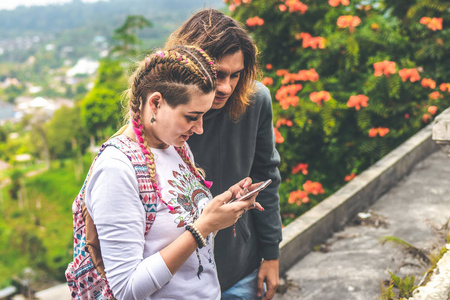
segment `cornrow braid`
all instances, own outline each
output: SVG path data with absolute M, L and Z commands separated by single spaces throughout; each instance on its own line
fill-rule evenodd
M 164 201 L 159 187 L 154 156 L 146 140 L 145 129 L 141 119 L 141 113 L 148 95 L 153 92 L 160 92 L 168 104 L 173 107 L 190 101 L 189 87 L 193 85 L 198 87 L 204 93 L 209 93 L 215 90 L 216 86 L 216 72 L 214 63 L 208 55 L 202 50 L 196 47 L 184 46 L 168 50 L 158 51 L 141 61 L 129 81 L 130 86 L 128 92 L 131 123 L 136 136 L 137 141 L 144 154 L 152 185 L 158 197 L 170 210 L 175 209 Z M 193 175 L 195 175 L 197 179 L 208 187 L 211 187 L 204 179 L 187 154 L 186 145 L 182 147 L 174 147 Z
M 157 51 L 154 55 L 147 57 L 145 61 L 145 71 L 140 74 L 140 77 L 144 76 L 151 70 L 155 68 L 157 64 L 179 64 L 182 69 L 184 68 L 198 79 L 204 81 L 206 85 L 207 80 L 205 75 L 201 72 L 198 66 L 190 59 L 185 55 L 175 51 Z M 194 56 L 198 63 L 200 63 L 196 57 Z M 138 86 L 139 82 L 135 85 Z M 202 66 L 203 70 L 205 68 Z M 212 84 L 212 81 L 209 82 Z
M 217 78 L 217 73 L 215 64 L 207 53 L 202 49 L 198 47 L 194 46 L 187 46 L 185 47 L 193 49 L 199 52 L 208 63 L 208 66 L 210 70 L 214 75 L 215 78 Z M 205 67 L 201 64 L 201 66 L 206 74 L 208 74 L 210 73 L 206 71 Z M 212 81 L 213 79 L 210 77 L 208 78 Z M 195 56 L 193 57 L 197 59 Z

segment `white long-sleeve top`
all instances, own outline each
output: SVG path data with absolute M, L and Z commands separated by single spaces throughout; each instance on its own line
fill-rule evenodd
M 107 279 L 116 299 L 220 299 L 220 289 L 213 254 L 213 235 L 207 236 L 207 246 L 198 250 L 199 256 L 194 252 L 175 274 L 171 274 L 159 252 L 173 241 L 185 231 L 184 225 L 191 223 L 200 214 L 202 209 L 212 198 L 211 194 L 189 170 L 175 149 L 171 146 L 166 149 L 151 149 L 154 155 L 157 174 L 163 202 L 158 199 L 156 218 L 147 236 L 145 236 L 145 212 L 139 196 L 139 190 L 135 172 L 131 163 L 124 153 L 114 147 L 107 147 L 96 161 L 86 191 L 86 206 L 97 228 Z M 203 270 L 197 277 L 200 259 Z M 172 213 L 168 208 L 166 203 L 176 208 Z

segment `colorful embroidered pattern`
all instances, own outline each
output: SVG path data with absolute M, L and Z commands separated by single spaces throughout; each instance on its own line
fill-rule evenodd
M 86 238 L 85 225 L 82 213 L 82 207 L 86 186 L 96 160 L 107 146 L 111 146 L 115 147 L 126 154 L 134 168 L 139 185 L 140 197 L 147 217 L 146 222 L 145 235 L 147 235 L 156 215 L 157 198 L 151 183 L 149 174 L 144 156 L 138 144 L 123 136 L 117 136 L 103 144 L 92 164 L 85 181 L 78 195 L 75 199 L 72 207 L 73 215 L 74 239 L 74 255 L 73 262 L 70 263 L 65 273 L 71 294 L 72 299 L 84 300 L 115 299 L 106 279 L 101 277 L 93 264 L 92 260 L 86 246 Z
M 198 181 L 198 179 L 184 165 L 178 164 L 180 172 L 173 171 L 174 180 L 169 180 L 168 182 L 172 189 L 168 190 L 172 197 L 167 204 L 174 208 L 172 213 L 176 213 L 180 216 L 174 220 L 178 227 L 183 227 L 188 224 L 194 222 L 200 215 L 203 209 L 206 205 L 213 197 L 209 189 Z

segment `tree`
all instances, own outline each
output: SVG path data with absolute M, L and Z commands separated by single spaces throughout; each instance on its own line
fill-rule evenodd
M 139 47 L 142 42 L 139 38 L 137 32 L 141 29 L 152 26 L 152 23 L 150 21 L 139 15 L 129 15 L 122 26 L 114 30 L 113 40 L 119 43 L 113 47 L 112 53 L 117 55 L 120 57 L 133 57 L 137 55 L 140 51 Z
M 55 112 L 52 118 L 46 126 L 47 138 L 50 155 L 52 159 L 58 159 L 74 157 L 79 153 L 83 153 L 89 143 L 89 136 L 86 131 L 86 129 L 82 127 L 80 120 L 81 115 L 79 106 L 75 106 L 74 108 L 63 107 Z
M 124 75 L 124 71 L 119 60 L 104 59 L 100 64 L 98 71 L 97 80 L 94 87 L 81 102 L 81 119 L 84 126 L 90 134 L 96 137 L 106 138 L 103 132 L 109 128 L 113 128 L 113 132 L 120 124 L 123 113 L 123 108 L 121 104 L 122 97 L 121 96 L 126 87 L 126 79 Z

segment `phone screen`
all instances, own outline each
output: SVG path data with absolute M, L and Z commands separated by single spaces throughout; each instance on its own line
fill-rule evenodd
M 265 181 L 256 188 L 254 190 L 250 191 L 244 195 L 238 198 L 233 199 L 228 202 L 229 203 L 236 201 L 239 201 L 247 199 L 251 197 L 256 193 L 266 188 L 272 181 L 273 180 L 269 179 Z

